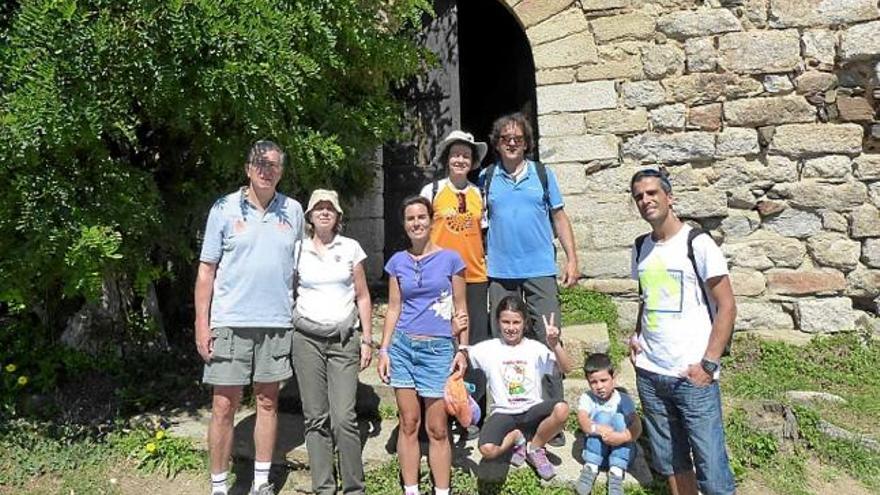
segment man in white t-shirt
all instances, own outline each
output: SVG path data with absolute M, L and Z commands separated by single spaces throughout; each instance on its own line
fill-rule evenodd
M 570 372 L 573 365 L 559 338 L 559 328 L 554 325 L 554 314 L 542 317 L 546 329 L 547 345 L 523 336 L 528 321 L 526 304 L 517 296 L 506 296 L 499 302 L 495 314 L 500 332 L 499 338 L 484 341 L 469 348 L 469 356 L 472 367 L 483 371 L 487 377 L 489 393 L 492 401 L 491 410 L 480 431 L 479 448 L 484 458 L 492 459 L 512 450 L 510 463 L 517 467 L 528 461 L 542 479 L 550 479 L 556 474 L 546 455 L 544 445 L 563 429 L 570 407 L 561 399 L 543 400 L 542 385 L 544 376 Z M 532 441 L 525 441 L 528 435 Z
M 638 280 L 642 297 L 635 334 L 630 341 L 631 353 L 637 372 L 637 384 L 655 469 L 666 477 L 672 494 L 696 495 L 698 489 L 705 495 L 732 495 L 736 490 L 726 451 L 718 381 L 721 356 L 731 336 L 736 313 L 735 303 L 724 255 L 708 234 L 691 235 L 691 227 L 683 223 L 672 210 L 673 203 L 672 188 L 665 171 L 647 169 L 636 173 L 631 180 L 630 190 L 641 215 L 652 227 L 652 232 L 635 244 L 632 255 L 632 277 Z

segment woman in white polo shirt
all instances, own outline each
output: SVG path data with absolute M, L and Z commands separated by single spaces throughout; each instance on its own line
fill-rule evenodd
M 342 212 L 336 191 L 318 189 L 312 193 L 305 214 L 307 237 L 302 243 L 298 268 L 297 300 L 294 315 L 293 359 L 303 407 L 306 444 L 309 456 L 313 491 L 318 494 L 335 494 L 337 484 L 334 474 L 334 440 L 339 453 L 339 474 L 344 494 L 365 494 L 365 489 L 360 440 L 355 411 L 358 372 L 368 366 L 371 360 L 371 304 L 363 264 L 366 255 L 356 240 L 339 235 Z M 359 326 L 362 330 L 362 336 L 356 331 Z

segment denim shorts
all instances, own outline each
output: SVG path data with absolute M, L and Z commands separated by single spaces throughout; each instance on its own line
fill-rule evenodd
M 725 443 L 719 385 L 717 381 L 705 387 L 699 387 L 690 383 L 686 378 L 662 375 L 637 368 L 637 385 L 651 449 L 654 468 L 661 474 L 668 477 L 676 473 L 688 472 L 696 468 L 696 477 L 700 491 L 705 495 L 726 495 L 735 493 L 735 483 L 729 464 Z
M 390 378 L 390 385 L 394 388 L 414 388 L 419 396 L 427 398 L 443 398 L 445 384 L 450 373 L 450 369 L 455 352 L 452 337 L 412 336 L 400 331 L 395 331 L 389 351 L 391 369 Z

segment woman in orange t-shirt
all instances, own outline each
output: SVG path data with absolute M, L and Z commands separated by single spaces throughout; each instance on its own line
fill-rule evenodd
M 431 241 L 438 246 L 457 251 L 465 263 L 466 296 L 469 321 L 470 345 L 490 339 L 489 328 L 487 296 L 488 283 L 481 222 L 483 217 L 483 201 L 479 188 L 468 180 L 468 173 L 479 166 L 488 149 L 486 143 L 475 141 L 472 134 L 455 129 L 447 135 L 437 148 L 438 162 L 447 169 L 447 177 L 425 185 L 420 195 L 432 201 L 434 212 L 431 235 Z

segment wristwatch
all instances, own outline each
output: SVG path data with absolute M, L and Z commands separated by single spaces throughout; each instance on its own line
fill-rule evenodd
M 700 363 L 701 366 L 704 371 L 711 376 L 714 376 L 715 372 L 717 372 L 720 366 L 719 362 L 715 362 L 705 358 L 703 358 Z

